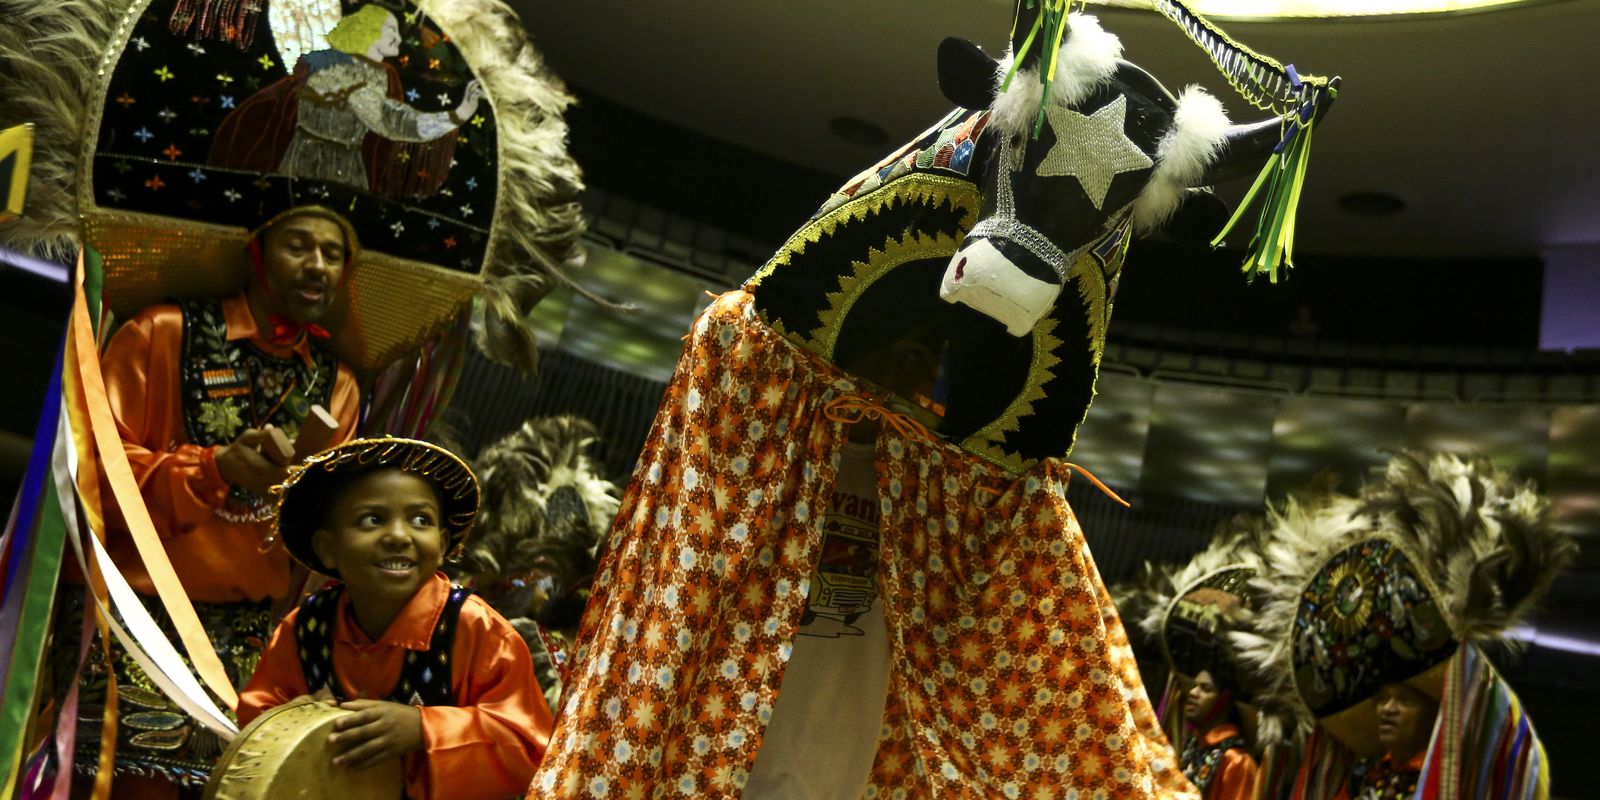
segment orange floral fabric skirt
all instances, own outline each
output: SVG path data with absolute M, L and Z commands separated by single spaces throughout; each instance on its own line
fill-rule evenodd
M 784 667 L 806 603 L 804 590 L 818 555 L 821 515 L 831 494 L 848 426 L 824 411 L 830 403 L 859 395 L 849 375 L 790 344 L 756 317 L 748 292 L 732 292 L 717 299 L 696 322 L 623 500 L 584 620 L 555 732 L 529 794 L 533 797 L 740 797 L 782 684 Z M 1068 469 L 1051 460 L 1018 478 L 951 445 L 888 424 L 878 438 L 879 494 L 882 505 L 879 577 L 892 653 L 889 698 L 867 797 L 1080 798 L 1198 798 L 1156 722 L 1124 631 L 1065 497 Z

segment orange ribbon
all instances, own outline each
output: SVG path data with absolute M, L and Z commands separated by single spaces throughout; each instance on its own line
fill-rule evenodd
M 890 409 L 874 398 L 862 394 L 853 393 L 843 395 L 829 402 L 823 409 L 824 416 L 831 421 L 846 424 L 855 424 L 868 419 L 883 422 L 905 438 L 920 438 L 932 442 L 939 442 L 928 429 L 909 415 Z
M 1113 500 L 1126 507 L 1131 508 L 1131 503 L 1122 498 L 1102 482 L 1087 469 L 1074 463 L 1068 462 L 1061 462 L 1068 470 L 1069 483 L 1072 470 L 1075 470 L 1091 481 L 1096 487 Z
M 829 402 L 823 409 L 824 416 L 831 421 L 847 424 L 855 424 L 867 419 L 881 421 L 905 438 L 920 438 L 931 443 L 943 443 L 923 425 L 909 415 L 892 410 L 873 397 L 855 392 L 840 396 Z M 1097 488 L 1118 504 L 1131 508 L 1131 504 L 1116 493 L 1085 468 L 1072 462 L 1060 462 L 1067 469 L 1068 483 L 1074 470 L 1086 477 Z M 980 485 L 977 490 L 996 495 L 1003 495 L 1009 488 L 1003 490 Z

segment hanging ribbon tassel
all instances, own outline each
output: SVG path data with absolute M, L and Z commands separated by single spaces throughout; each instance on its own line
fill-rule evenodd
M 1307 171 L 1316 117 L 1316 95 L 1314 94 L 1287 121 L 1283 138 L 1230 219 L 1210 244 L 1217 248 L 1252 206 L 1261 203 L 1247 257 L 1241 269 L 1251 279 L 1264 273 L 1272 284 L 1278 283 L 1280 267 L 1285 274 L 1292 268 L 1296 213 Z M 1330 99 L 1337 97 L 1337 88 L 1325 87 Z M 1294 72 L 1291 64 L 1287 69 L 1293 78 Z
M 1042 54 L 1040 60 L 1040 73 L 1043 89 L 1032 136 L 1036 138 L 1040 135 L 1045 119 L 1045 110 L 1048 105 L 1050 92 L 1055 76 L 1060 48 L 1068 27 L 1069 0 L 1038 0 L 1044 5 L 1034 20 L 1027 36 L 1013 55 L 1012 64 L 1000 86 L 1000 94 L 1005 92 L 1041 33 L 1049 45 L 1048 51 Z M 1028 0 L 1026 8 L 1034 7 L 1034 0 Z M 1015 19 L 1011 37 L 1015 40 Z

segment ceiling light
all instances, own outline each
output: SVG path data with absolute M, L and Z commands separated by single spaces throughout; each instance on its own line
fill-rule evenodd
M 1527 4 L 1531 0 L 1188 0 L 1187 6 L 1197 14 L 1220 18 L 1243 19 L 1310 18 L 1323 17 L 1356 17 L 1456 13 Z M 1151 0 L 1089 0 L 1096 5 L 1147 9 L 1151 8 Z

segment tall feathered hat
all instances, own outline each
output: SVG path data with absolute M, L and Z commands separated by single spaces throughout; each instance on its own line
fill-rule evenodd
M 0 128 L 25 121 L 37 126 L 36 175 L 27 215 L 0 230 L 0 244 L 62 259 L 88 244 L 103 260 L 106 298 L 119 315 L 165 299 L 210 296 L 236 291 L 250 273 L 246 245 L 265 225 L 290 213 L 309 211 L 342 221 L 353 253 L 346 288 L 330 319 L 335 352 L 359 371 L 373 372 L 436 334 L 479 293 L 487 299 L 487 324 L 479 344 L 503 362 L 530 364 L 535 352 L 521 317 L 561 273 L 582 227 L 575 200 L 581 175 L 566 150 L 562 112 L 571 99 L 534 53 L 513 11 L 499 0 L 7 0 L 0 32 Z
M 1500 641 L 1510 627 L 1526 616 L 1576 550 L 1572 541 L 1554 527 L 1547 499 L 1484 459 L 1406 451 L 1395 456 L 1382 474 L 1356 496 L 1332 495 L 1309 501 L 1292 500 L 1272 512 L 1263 572 L 1253 584 L 1265 595 L 1255 631 L 1232 636 L 1249 667 L 1260 671 L 1270 694 L 1297 709 L 1304 725 L 1316 723 L 1356 755 L 1377 756 L 1375 695 L 1384 684 L 1405 683 L 1431 696 L 1447 709 L 1459 701 L 1466 729 L 1480 732 L 1485 749 L 1471 758 L 1504 758 L 1513 750 L 1492 753 L 1503 734 L 1535 743 L 1514 749 L 1520 759 L 1542 759 L 1537 740 L 1509 690 L 1477 651 L 1478 646 Z M 1459 737 L 1435 737 L 1434 747 L 1462 747 Z M 1490 683 L 1503 691 L 1477 693 L 1471 687 Z M 1512 698 L 1497 704 L 1484 698 Z M 1539 769 L 1525 772 L 1532 781 Z
M 572 416 L 530 418 L 517 430 L 482 449 L 474 462 L 483 483 L 484 505 L 461 562 L 446 568 L 461 580 L 473 580 L 482 597 L 515 626 L 533 653 L 535 676 L 554 710 L 563 684 L 565 649 L 588 599 L 590 585 L 597 567 L 598 555 L 620 504 L 618 487 L 606 479 L 589 452 L 598 436 L 592 422 Z
M 1219 526 L 1209 545 L 1183 564 L 1146 564 L 1140 580 L 1113 590 L 1119 611 L 1158 649 L 1172 672 L 1158 707 L 1167 735 L 1179 742 L 1184 734 L 1181 694 L 1200 671 L 1210 672 L 1218 684 L 1230 692 L 1257 748 L 1265 748 L 1283 741 L 1293 733 L 1293 713 L 1273 703 L 1270 693 L 1264 706 L 1258 696 L 1261 687 L 1256 673 L 1242 668 L 1232 634 L 1254 630 L 1262 597 L 1250 584 L 1264 570 L 1260 548 L 1267 525 L 1264 516 L 1245 513 Z

